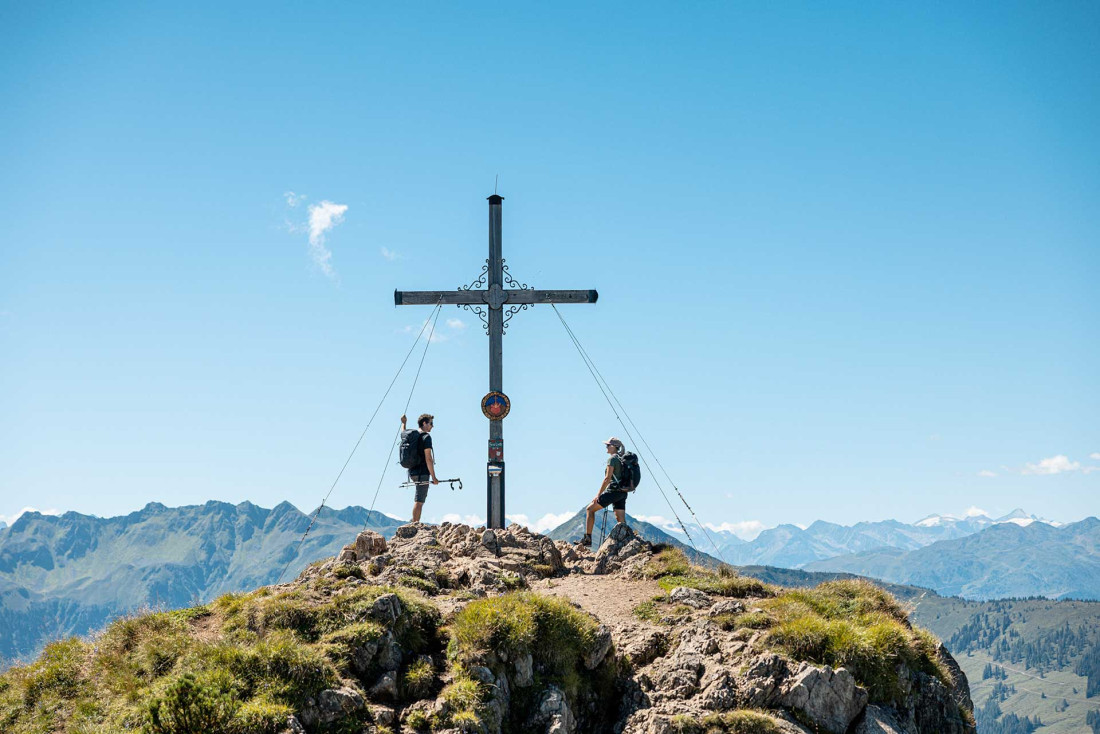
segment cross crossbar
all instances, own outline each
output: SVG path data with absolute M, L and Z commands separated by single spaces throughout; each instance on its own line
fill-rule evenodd
M 491 290 L 481 290 L 417 291 L 394 291 L 395 305 L 433 305 L 440 303 L 447 305 L 487 305 L 494 309 L 490 297 Z M 504 305 L 513 304 L 588 303 L 597 303 L 599 293 L 595 290 L 572 290 L 500 289 Z

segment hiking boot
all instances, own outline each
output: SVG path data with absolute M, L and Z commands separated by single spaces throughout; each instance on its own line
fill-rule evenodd
M 589 534 L 585 534 L 582 539 L 576 544 L 583 547 L 591 548 L 592 544 L 592 536 Z

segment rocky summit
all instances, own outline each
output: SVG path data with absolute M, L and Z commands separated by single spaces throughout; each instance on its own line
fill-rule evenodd
M 651 545 L 618 524 L 595 552 L 530 532 L 520 525 L 498 530 L 445 523 L 403 525 L 390 540 L 366 530 L 335 557 L 311 565 L 295 581 L 242 595 L 227 595 L 201 607 L 120 619 L 91 639 L 53 643 L 36 662 L 0 675 L 0 731 L 108 732 L 137 729 L 154 734 L 240 733 L 510 732 L 680 734 L 687 732 L 878 734 L 969 734 L 975 731 L 967 680 L 937 639 L 910 624 L 905 612 L 889 594 L 865 581 L 833 581 L 811 589 L 783 589 L 721 569 L 694 567 L 679 549 Z

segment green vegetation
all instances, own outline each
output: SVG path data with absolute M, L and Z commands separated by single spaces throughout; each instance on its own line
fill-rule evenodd
M 671 722 L 674 730 L 679 734 L 778 734 L 782 731 L 775 717 L 763 712 L 744 709 L 721 713 L 708 714 L 701 719 L 685 715 L 674 716 Z
M 409 700 L 417 700 L 425 698 L 431 693 L 435 683 L 435 673 L 430 662 L 426 660 L 419 660 L 408 667 L 402 677 L 402 690 L 405 697 Z
M 662 616 L 655 600 L 648 600 L 637 605 L 632 609 L 632 614 L 640 620 L 652 623 L 659 623 Z
M 138 730 L 151 734 L 273 734 L 285 727 L 287 715 L 321 690 L 338 685 L 353 647 L 379 638 L 386 632 L 368 616 L 381 595 L 396 592 L 405 611 L 390 628 L 406 650 L 415 654 L 439 649 L 439 613 L 423 600 L 407 592 L 377 587 L 362 587 L 334 596 L 311 597 L 315 586 L 289 592 L 264 589 L 245 595 L 226 595 L 207 606 L 119 619 L 91 643 L 75 639 L 51 644 L 32 665 L 14 668 L 0 677 L 0 731 L 13 734 Z M 412 665 L 402 681 L 410 695 L 419 695 L 435 681 L 430 666 Z
M 449 651 L 451 657 L 464 665 L 480 664 L 490 652 L 504 651 L 510 660 L 527 653 L 546 675 L 560 682 L 575 674 L 585 652 L 594 645 L 597 625 L 594 620 L 562 599 L 543 596 L 528 592 L 517 592 L 470 602 L 455 618 L 449 629 L 451 636 Z
M 617 671 L 612 654 L 595 670 L 587 670 L 583 662 L 586 654 L 596 645 L 598 624 L 592 618 L 561 599 L 523 591 L 472 601 L 457 614 L 448 628 L 450 635 L 449 656 L 460 672 L 474 665 L 488 665 L 498 676 L 508 667 L 504 661 L 515 661 L 530 654 L 537 686 L 513 689 L 512 725 L 517 727 L 535 700 L 525 700 L 523 696 L 533 696 L 545 683 L 559 685 L 574 704 L 580 689 L 595 691 L 608 716 L 613 715 L 617 699 L 614 694 L 614 679 Z M 443 695 L 453 709 L 481 713 L 479 706 L 485 694 L 484 686 L 471 678 L 461 676 L 445 689 Z
M 683 551 L 677 548 L 666 548 L 652 558 L 643 569 L 642 573 L 646 578 L 657 579 L 660 586 L 667 592 L 677 587 L 695 588 L 715 595 L 738 598 L 772 596 L 775 592 L 775 588 L 754 578 L 739 576 L 730 566 L 721 566 L 717 572 L 697 566 L 692 565 Z
M 773 619 L 766 612 L 759 610 L 747 612 L 715 615 L 712 619 L 721 629 L 729 631 L 741 629 L 763 629 L 772 625 Z
M 977 716 L 982 720 L 982 733 L 1002 734 L 1041 719 L 1043 734 L 1076 734 L 1089 731 L 1088 713 L 1097 710 L 1096 696 L 1100 688 L 1100 603 L 1093 601 L 1057 601 L 1045 599 L 1016 599 L 979 602 L 928 594 L 915 608 L 910 619 L 938 633 L 969 679 Z M 1055 706 L 1065 699 L 1069 707 Z
M 812 589 L 796 589 L 783 592 L 771 599 L 761 600 L 760 604 L 775 620 L 766 639 L 768 644 L 781 650 L 795 659 L 846 668 L 867 688 L 873 702 L 889 702 L 901 696 L 896 666 L 902 662 L 912 669 L 936 676 L 949 685 L 953 684 L 951 675 L 938 656 L 939 641 L 929 632 L 908 626 L 906 614 L 891 595 L 869 582 L 844 580 L 824 583 Z

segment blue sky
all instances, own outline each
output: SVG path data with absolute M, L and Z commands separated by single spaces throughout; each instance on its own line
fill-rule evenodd
M 1084 3 L 1032 4 L 567 4 L 516 7 L 443 4 L 94 4 L 81 6 L 3 3 L 0 57 L 0 213 L 0 515 L 9 518 L 26 506 L 113 516 L 156 500 L 172 505 L 218 500 L 315 507 L 330 485 L 430 308 L 393 308 L 392 289 L 451 288 L 474 279 L 486 255 L 487 202 L 498 174 L 504 202 L 504 249 L 514 276 L 537 287 L 599 288 L 599 304 L 561 309 L 703 521 L 749 528 L 790 522 L 916 519 L 929 513 L 1023 508 L 1062 521 L 1097 513 L 1100 468 L 1100 145 L 1097 141 L 1100 6 Z M 505 340 L 505 389 L 514 403 L 505 425 L 509 514 L 537 519 L 577 510 L 595 494 L 603 467 L 602 439 L 622 433 L 551 310 L 543 307 L 517 315 Z M 464 491 L 433 490 L 424 517 L 484 516 L 486 338 L 470 312 L 444 310 L 410 412 L 433 411 L 440 473 L 465 479 Z M 405 375 L 333 493 L 332 505 L 369 504 L 388 461 L 377 508 L 404 517 L 410 500 L 387 453 L 412 374 Z M 636 515 L 670 515 L 651 477 L 628 506 Z

